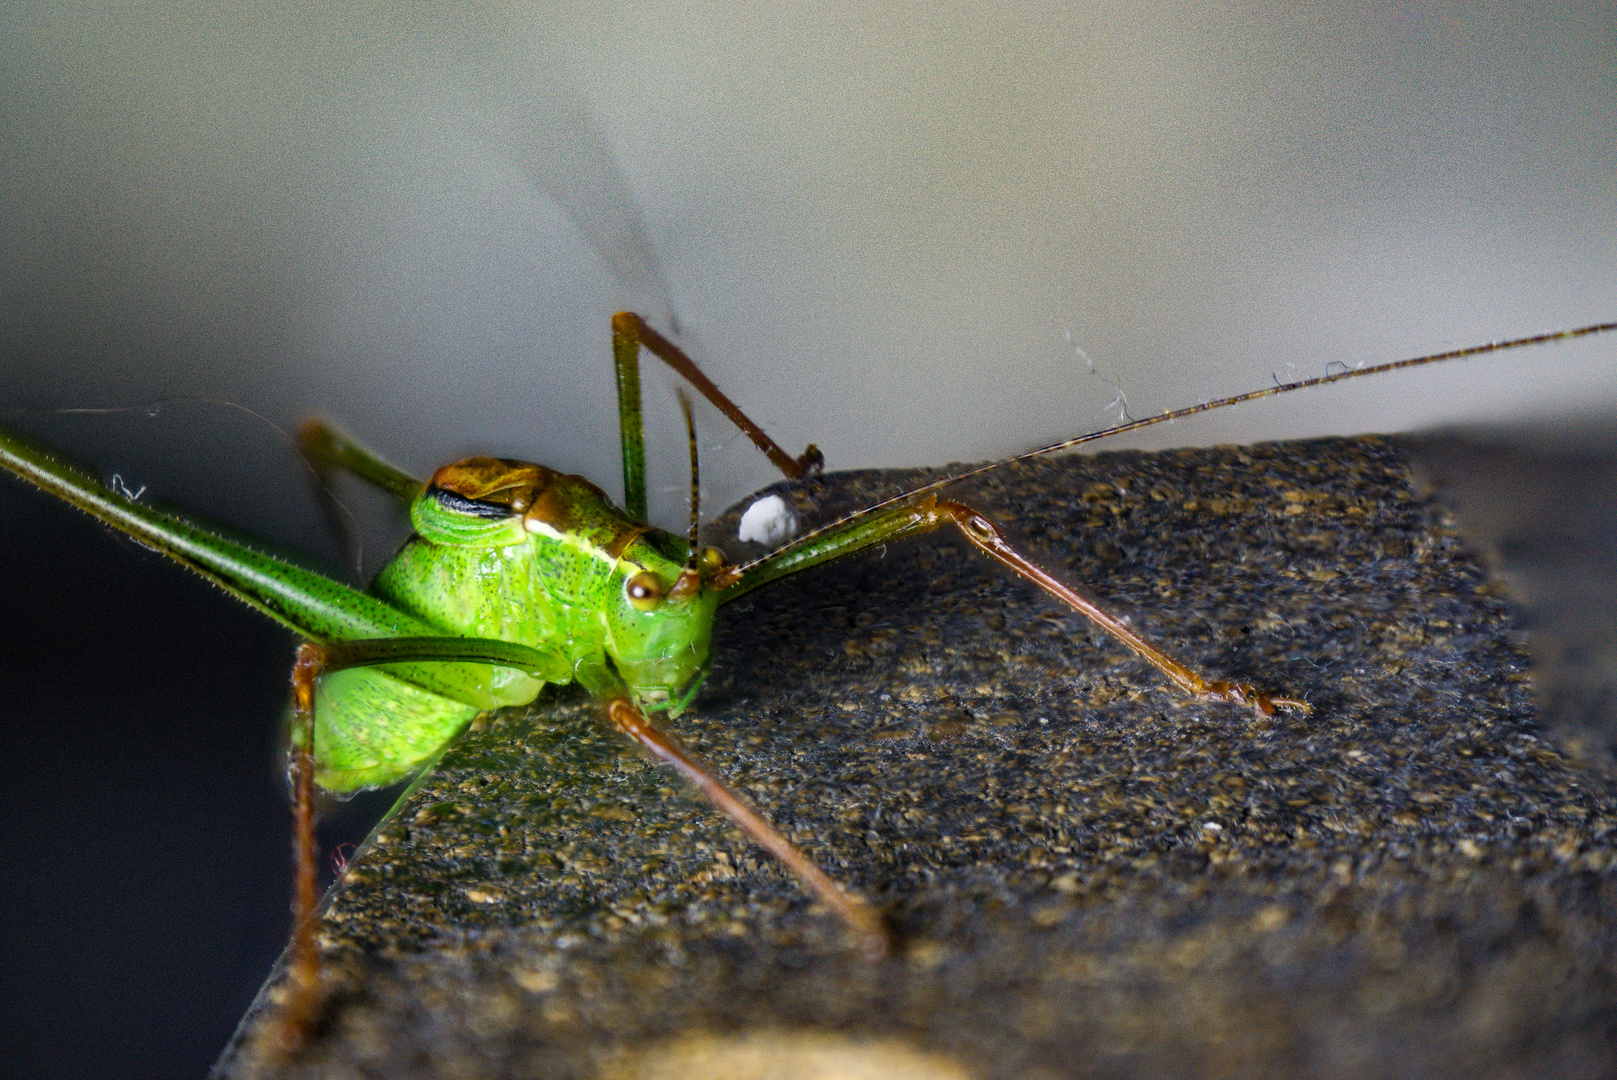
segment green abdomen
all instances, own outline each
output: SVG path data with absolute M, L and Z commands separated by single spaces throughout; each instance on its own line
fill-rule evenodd
M 482 710 L 419 688 L 375 668 L 352 668 L 325 675 L 317 697 L 314 753 L 318 766 L 316 782 L 328 791 L 347 792 L 382 786 L 398 781 L 428 762 Z
M 535 575 L 531 548 L 526 544 L 492 548 L 467 548 L 430 544 L 418 538 L 412 539 L 376 578 L 372 592 L 451 636 L 496 638 L 528 645 L 552 653 L 555 665 L 540 678 L 484 664 L 439 665 L 438 676 L 453 675 L 456 686 L 454 698 L 425 689 L 409 680 L 412 671 L 420 672 L 425 665 L 349 669 L 324 676 L 317 699 L 314 755 L 320 766 L 317 781 L 326 790 L 346 792 L 393 783 L 427 763 L 482 710 L 530 702 L 545 684 L 572 681 L 571 635 L 558 624 L 558 612 Z

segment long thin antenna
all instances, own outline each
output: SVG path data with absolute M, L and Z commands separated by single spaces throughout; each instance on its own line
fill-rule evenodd
M 687 430 L 690 467 L 690 520 L 688 536 L 690 553 L 688 567 L 695 568 L 699 550 L 700 490 L 698 437 L 695 425 L 692 404 L 684 389 L 680 387 L 675 391 L 684 414 Z
M 908 490 L 805 533 L 772 552 L 730 571 L 731 578 L 738 578 L 757 565 L 780 557 L 783 553 L 809 544 L 827 531 L 874 514 L 886 508 L 944 488 L 950 484 L 1018 462 L 1070 449 L 1079 445 L 1225 407 L 1291 392 L 1376 374 L 1526 346 L 1564 341 L 1617 330 L 1617 322 L 1607 322 L 1561 331 L 1479 345 L 1338 372 L 1274 386 L 1171 411 L 1092 432 L 958 472 Z

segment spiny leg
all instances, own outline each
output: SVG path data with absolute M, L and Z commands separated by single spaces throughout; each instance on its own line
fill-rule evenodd
M 936 511 L 957 527 L 979 549 L 1064 602 L 1106 631 L 1166 675 L 1184 691 L 1198 697 L 1250 705 L 1263 715 L 1273 715 L 1278 707 L 1310 713 L 1311 707 L 1302 700 L 1266 695 L 1250 684 L 1208 679 L 1151 644 L 1120 620 L 1070 588 L 1015 550 L 1006 540 L 1000 529 L 984 515 L 965 505 L 950 501 L 936 503 Z
M 789 479 L 797 479 L 823 467 L 823 456 L 813 443 L 796 459 L 789 455 L 719 389 L 685 353 L 632 312 L 618 312 L 612 319 L 614 360 L 617 374 L 625 490 L 624 508 L 631 517 L 643 521 L 646 516 L 646 500 L 643 431 L 639 377 L 639 350 L 643 347 L 660 358 L 734 423 Z
M 678 772 L 755 841 L 789 869 L 811 891 L 833 909 L 861 939 L 864 953 L 874 960 L 890 952 L 891 939 L 881 915 L 867 903 L 849 894 L 754 810 L 699 759 L 671 737 L 653 725 L 627 698 L 614 698 L 606 704 L 614 727 Z
M 316 692 L 322 675 L 349 667 L 428 661 L 466 661 L 503 665 L 539 678 L 554 678 L 556 657 L 525 645 L 489 639 L 400 637 L 325 643 L 304 642 L 298 647 L 292 673 L 293 705 L 288 770 L 294 809 L 294 927 L 290 956 L 290 993 L 277 1034 L 280 1051 L 290 1054 L 307 1044 L 317 1022 L 321 1005 L 320 979 L 321 961 L 317 938 L 318 866 L 314 813 L 316 760 L 314 750 Z
M 878 958 L 889 950 L 888 933 L 880 915 L 866 903 L 850 896 L 757 813 L 698 758 L 654 725 L 624 696 L 607 700 L 608 714 L 615 728 L 673 767 L 830 906 L 861 937 L 865 953 Z M 348 667 L 417 661 L 474 661 L 511 667 L 541 678 L 554 666 L 554 657 L 526 646 L 497 640 L 445 638 L 369 639 L 300 647 L 294 671 L 295 700 L 307 701 L 309 744 L 312 748 L 313 682 L 323 673 Z M 313 934 L 313 879 L 315 863 L 311 814 L 307 848 L 300 838 L 299 863 L 300 884 L 306 864 L 309 883 L 307 917 L 299 910 L 299 926 L 309 925 L 307 966 L 293 968 L 319 974 Z M 314 995 L 310 993 L 311 1016 Z
M 1250 684 L 1208 679 L 1151 644 L 1118 619 L 1067 586 L 1015 550 L 989 518 L 961 503 L 939 500 L 930 495 L 916 503 L 905 504 L 831 524 L 753 562 L 720 570 L 709 582 L 716 589 L 723 590 L 725 603 L 770 581 L 900 537 L 932 531 L 945 525 L 955 525 L 973 545 L 1088 618 L 1166 675 L 1184 691 L 1199 697 L 1249 705 L 1264 715 L 1273 715 L 1277 708 L 1312 711 L 1305 701 L 1267 695 Z
M 280 1049 L 293 1052 L 307 1043 L 319 1011 L 320 959 L 317 938 L 317 857 L 314 818 L 314 783 L 315 761 L 313 750 L 315 693 L 320 676 L 327 667 L 325 651 L 321 645 L 305 642 L 298 647 L 292 673 L 293 709 L 288 764 L 294 811 L 294 867 L 293 932 L 290 968 L 291 992 L 284 1011 L 279 1033 Z
M 317 935 L 317 860 L 313 804 L 316 760 L 313 753 L 316 691 L 321 675 L 347 667 L 404 662 L 466 660 L 500 664 L 540 675 L 552 659 L 528 647 L 502 641 L 479 639 L 396 638 L 300 645 L 292 673 L 294 708 L 289 766 L 294 798 L 295 838 L 294 931 L 290 965 L 291 989 L 278 1036 L 282 1050 L 290 1053 L 308 1043 L 321 1009 L 320 960 Z M 860 936 L 864 953 L 878 959 L 891 949 L 887 928 L 878 911 L 845 891 L 757 813 L 702 762 L 671 737 L 651 724 L 627 698 L 614 698 L 606 704 L 614 727 L 673 768 L 820 897 Z

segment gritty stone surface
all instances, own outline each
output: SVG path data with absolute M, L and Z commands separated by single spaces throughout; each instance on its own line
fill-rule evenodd
M 291 1062 L 264 1056 L 260 1037 L 275 1014 L 276 976 L 221 1066 L 225 1076 L 649 1077 L 693 1046 L 781 1046 L 781 1065 L 824 1050 L 850 1076 L 861 1052 L 925 1055 L 935 1075 L 985 1077 L 1609 1076 L 1617 1021 L 1613 926 L 1617 926 L 1616 804 L 1608 788 L 1572 767 L 1538 729 L 1513 616 L 1439 512 L 1414 496 L 1395 446 L 1367 439 L 1064 458 L 1002 469 L 956 497 L 988 508 L 1040 563 L 1066 574 L 1177 656 L 1207 672 L 1309 700 L 1315 712 L 1262 717 L 1235 706 L 1190 700 L 1123 648 L 948 533 L 892 545 L 756 592 L 723 612 L 712 677 L 691 711 L 669 724 L 829 871 L 885 911 L 900 943 L 892 958 L 861 960 L 833 918 L 723 820 L 606 731 L 594 705 L 570 692 L 480 722 L 376 836 L 337 890 L 322 929 L 330 994 L 320 1039 Z M 922 473 L 827 476 L 787 493 L 804 522 L 916 482 Z

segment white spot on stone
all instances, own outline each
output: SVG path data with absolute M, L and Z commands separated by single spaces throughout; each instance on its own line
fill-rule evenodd
M 784 499 L 777 495 L 768 495 L 754 502 L 743 514 L 737 534 L 740 541 L 775 545 L 795 536 L 797 526 L 794 515 Z

